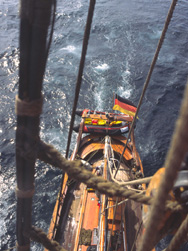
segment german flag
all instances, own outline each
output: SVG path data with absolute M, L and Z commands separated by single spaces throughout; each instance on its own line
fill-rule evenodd
M 125 114 L 127 114 L 131 116 L 135 116 L 135 115 L 137 108 L 132 102 L 127 99 L 121 97 L 116 94 L 115 97 L 114 105 L 113 110 L 117 110 Z

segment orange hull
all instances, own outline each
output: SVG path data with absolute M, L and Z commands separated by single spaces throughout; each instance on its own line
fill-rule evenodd
M 63 180 L 59 198 L 56 203 L 49 231 L 49 238 L 56 240 L 66 249 L 70 251 L 110 251 L 137 250 L 138 240 L 142 232 L 141 224 L 142 220 L 141 204 L 129 201 L 123 201 L 125 198 L 111 198 L 97 192 L 83 184 L 70 180 L 65 173 Z M 91 164 L 94 174 L 102 176 L 105 179 L 110 179 L 115 175 L 118 161 L 127 140 L 125 136 L 115 136 L 113 137 L 97 135 L 88 135 L 81 139 L 82 133 L 80 128 L 76 146 L 71 159 L 73 159 L 78 156 Z M 115 178 L 119 182 L 135 179 L 137 173 L 143 173 L 143 169 L 139 155 L 136 150 L 133 131 L 131 139 L 123 156 L 123 160 Z

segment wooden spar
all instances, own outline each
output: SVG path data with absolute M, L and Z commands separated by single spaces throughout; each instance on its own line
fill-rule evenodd
M 107 247 L 107 251 L 111 250 L 110 249 L 110 245 L 112 234 L 114 223 L 115 216 L 116 212 L 118 199 L 116 199 L 116 201 L 113 215 L 112 221 L 112 225 L 109 238 Z M 110 207 L 110 202 L 109 205 Z
M 136 161 L 136 165 L 139 166 L 140 162 L 138 157 L 138 153 L 137 153 L 135 144 L 134 131 L 134 127 L 131 132 L 130 138 L 131 138 L 132 145 L 133 149 L 133 152 L 134 156 L 133 156 Z
M 107 230 L 110 231 L 110 235 L 108 238 L 108 242 L 105 250 L 110 251 L 108 250 L 112 249 L 113 244 L 112 243 L 112 233 L 114 233 L 117 231 L 118 234 L 119 232 L 118 239 L 119 239 L 120 233 L 122 226 L 122 218 L 125 207 L 125 203 L 121 204 L 121 206 L 118 205 L 118 201 L 119 202 L 124 198 L 119 198 L 116 197 L 112 198 L 108 198 L 108 205 L 106 210 L 108 213 L 108 226 Z M 110 159 L 112 157 L 114 157 L 114 154 L 112 146 L 110 141 L 111 141 L 110 137 L 108 136 L 106 136 L 105 146 L 106 152 L 107 166 L 111 174 Z M 123 251 L 124 249 L 122 244 L 120 247 L 119 249 L 118 247 L 120 240 L 119 241 L 119 243 L 117 239 L 116 247 L 115 250 L 118 250 Z
M 48 52 L 46 48 L 47 40 L 48 28 L 51 18 L 51 9 L 54 1 L 35 1 L 33 5 L 27 4 L 25 0 L 21 0 L 20 17 L 21 17 L 20 26 L 20 38 L 19 42 L 20 52 L 19 77 L 19 91 L 18 96 L 21 109 L 16 109 L 17 117 L 16 146 L 16 158 L 17 180 L 17 220 L 16 224 L 17 246 L 17 250 L 30 250 L 30 237 L 29 239 L 32 221 L 32 197 L 34 193 L 34 182 L 35 164 L 37 153 L 37 148 L 39 137 L 39 132 L 40 112 L 35 114 L 34 112 L 37 101 L 41 104 L 38 110 L 42 110 L 42 97 L 41 92 L 42 88 L 42 84 Z
M 107 211 L 105 210 L 106 204 L 106 195 L 101 195 L 101 202 L 102 200 L 101 210 L 102 214 L 101 212 L 100 225 L 100 242 L 99 251 L 103 251 L 105 247 L 104 248 L 105 240 L 105 222 L 106 216 L 105 218 Z M 103 175 L 104 179 L 107 179 L 107 159 L 104 159 L 104 164 Z
M 78 251 L 79 249 L 79 245 L 80 233 L 82 226 L 84 215 L 85 210 L 86 206 L 88 191 L 87 193 L 87 189 L 84 190 L 84 196 L 83 194 L 81 205 L 82 205 L 81 207 L 81 211 L 79 220 L 76 234 L 75 241 L 74 251 Z

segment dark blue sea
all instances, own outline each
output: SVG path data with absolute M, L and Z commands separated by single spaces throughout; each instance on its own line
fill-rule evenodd
M 112 104 L 113 92 L 132 101 L 137 105 L 159 39 L 170 4 L 171 0 L 123 0 L 99 0 L 96 4 L 82 84 L 78 105 L 78 108 L 88 108 L 106 111 L 112 111 Z M 153 175 L 163 165 L 180 107 L 188 72 L 188 1 L 180 0 L 177 5 L 147 91 L 140 111 L 135 133 L 137 146 L 143 162 L 145 176 Z M 65 155 L 69 125 L 74 98 L 75 86 L 78 70 L 83 37 L 89 1 L 83 0 L 68 1 L 64 0 L 58 0 L 54 34 L 43 84 L 44 102 L 43 112 L 41 116 L 41 130 L 40 135 L 43 140 L 53 145 Z M 14 106 L 15 102 L 15 96 L 18 92 L 19 42 L 19 1 L 9 0 L 0 0 L 0 128 L 0 251 L 15 247 L 16 202 L 14 189 L 16 185 L 15 150 L 15 141 L 16 119 Z M 36 191 L 33 202 L 33 223 L 47 232 L 57 194 L 60 187 L 61 171 L 38 161 L 36 165 L 35 183 Z M 42 247 L 34 244 L 33 250 L 41 251 Z M 73 133 L 71 149 L 73 149 L 76 137 Z

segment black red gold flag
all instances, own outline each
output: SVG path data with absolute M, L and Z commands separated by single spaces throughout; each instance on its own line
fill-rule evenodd
M 114 105 L 113 110 L 117 110 L 125 114 L 127 114 L 131 116 L 135 116 L 135 115 L 137 108 L 132 102 L 127 99 L 121 97 L 116 94 L 115 97 Z

